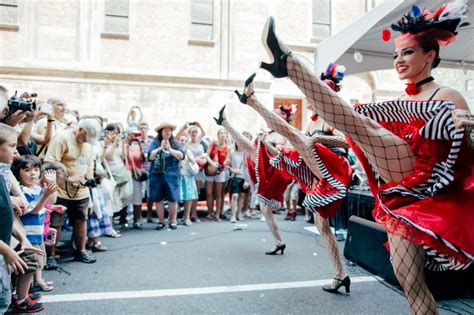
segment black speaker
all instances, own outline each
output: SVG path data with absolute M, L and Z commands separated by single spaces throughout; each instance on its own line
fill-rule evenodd
M 347 259 L 355 261 L 355 263 L 368 271 L 381 277 L 392 284 L 398 285 L 398 281 L 395 276 L 390 261 L 390 255 L 384 245 L 387 241 L 387 234 L 383 225 L 355 216 L 350 216 L 348 223 L 348 231 L 344 251 L 344 255 Z
M 372 273 L 384 278 L 389 283 L 399 286 L 398 281 L 395 276 L 390 261 L 390 255 L 384 245 L 387 240 L 387 234 L 383 225 L 355 216 L 350 216 L 348 226 L 348 232 L 344 250 L 344 255 L 347 259 L 355 261 L 355 263 Z M 427 284 L 436 300 L 462 298 L 468 296 L 474 296 L 474 265 L 467 269 L 460 271 L 449 271 L 437 272 L 425 269 L 425 277 Z

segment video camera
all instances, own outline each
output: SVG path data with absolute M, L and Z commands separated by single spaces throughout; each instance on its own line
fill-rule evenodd
M 17 91 L 15 91 L 15 94 L 9 99 L 7 104 L 9 109 L 8 114 L 8 116 L 12 115 L 14 112 L 19 111 L 32 111 L 36 110 L 36 101 L 26 100 L 20 99 L 17 95 Z M 37 95 L 36 93 L 32 93 L 30 97 L 36 97 Z

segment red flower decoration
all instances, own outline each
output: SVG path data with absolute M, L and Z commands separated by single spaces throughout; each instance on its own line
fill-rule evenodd
M 386 42 L 390 41 L 391 37 L 391 33 L 390 30 L 386 29 L 385 28 L 382 32 L 382 39 L 385 43 Z
M 415 95 L 419 93 L 419 86 L 412 82 L 413 83 L 408 83 L 406 88 L 405 89 L 406 94 L 410 96 Z
M 318 115 L 316 114 L 314 115 L 312 115 L 311 118 L 312 121 L 316 121 L 318 117 Z

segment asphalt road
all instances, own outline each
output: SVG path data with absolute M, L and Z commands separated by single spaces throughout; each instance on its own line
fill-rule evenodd
M 96 253 L 97 263 L 89 265 L 64 259 L 60 266 L 65 270 L 44 272 L 44 278 L 55 282 L 55 290 L 44 295 L 45 314 L 273 314 L 408 314 L 408 304 L 400 291 L 357 266 L 349 266 L 345 261 L 348 272 L 354 282 L 350 294 L 330 294 L 322 291 L 321 286 L 334 276 L 321 237 L 304 229 L 307 225 L 300 216 L 296 222 L 283 221 L 281 214 L 278 218 L 287 248 L 284 255 L 268 256 L 263 253 L 274 244 L 264 222 L 255 219 L 242 222 L 249 225 L 245 230 L 233 231 L 233 224 L 226 222 L 199 222 L 189 227 L 179 226 L 178 230 L 154 231 L 155 224 L 145 224 L 142 231 L 125 231 L 120 239 L 103 238 L 102 240 L 110 249 L 105 253 Z M 474 299 L 439 302 L 440 314 L 474 314 Z

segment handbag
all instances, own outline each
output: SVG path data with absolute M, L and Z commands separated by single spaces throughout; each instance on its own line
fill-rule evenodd
M 218 175 L 221 173 L 222 169 L 221 165 L 217 165 L 219 166 L 217 168 L 210 163 L 208 161 L 205 166 L 205 174 L 208 176 L 213 176 Z
M 199 164 L 195 161 L 193 161 L 190 159 L 188 154 L 192 154 L 189 150 L 189 153 L 187 153 L 185 159 L 186 161 L 185 166 L 188 173 L 194 176 L 195 176 L 199 173 L 200 169 Z
M 116 186 L 120 186 L 124 185 L 129 181 L 130 175 L 128 169 L 125 167 L 114 171 L 112 171 L 112 176 L 116 183 Z
M 134 167 L 132 173 L 132 177 L 135 181 L 142 182 L 148 180 L 149 176 L 148 172 L 145 170 Z
M 166 165 L 166 159 L 163 153 L 163 151 L 160 151 L 157 156 L 153 162 L 152 166 L 152 170 L 151 168 L 153 174 L 163 174 L 165 173 Z

